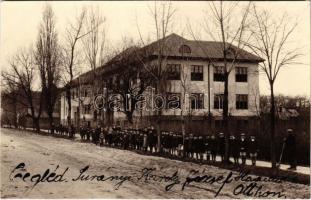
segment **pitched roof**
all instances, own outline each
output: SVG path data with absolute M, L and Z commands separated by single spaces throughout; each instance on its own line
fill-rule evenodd
M 192 59 L 201 59 L 206 60 L 219 61 L 223 60 L 223 43 L 214 41 L 204 41 L 188 40 L 174 33 L 172 33 L 166 37 L 151 43 L 141 48 L 134 46 L 126 49 L 114 57 L 105 64 L 95 69 L 95 74 L 100 74 L 108 72 L 113 70 L 116 68 L 115 64 L 121 62 L 125 60 L 130 60 L 134 62 L 138 55 L 140 56 L 147 57 L 158 56 L 159 47 L 161 47 L 163 51 L 162 55 L 167 57 L 178 58 L 182 58 L 186 57 Z M 253 62 L 257 63 L 265 60 L 255 55 L 237 47 L 232 44 L 229 49 L 232 51 L 238 51 L 236 60 L 239 61 L 249 62 Z M 93 69 L 80 75 L 80 83 L 86 82 L 93 79 Z M 180 52 L 180 47 L 183 45 L 190 47 L 191 53 L 184 53 Z M 78 83 L 78 77 L 70 83 L 74 85 Z M 228 54 L 227 57 L 228 60 L 233 59 L 233 54 Z M 228 43 L 225 45 L 229 45 Z
M 122 64 L 124 65 L 127 62 L 134 62 L 137 56 L 132 56 L 132 54 L 133 54 L 139 50 L 139 48 L 135 46 L 133 46 L 126 49 L 120 53 L 115 56 L 102 66 L 96 68 L 96 69 L 88 71 L 82 74 L 77 78 L 76 78 L 70 83 L 73 85 L 81 84 L 87 83 L 89 80 L 93 80 L 94 79 L 94 75 L 98 75 L 115 70 Z
M 185 57 L 195 59 L 204 59 L 219 60 L 223 60 L 223 43 L 214 41 L 206 41 L 188 40 L 174 33 L 162 39 L 154 42 L 144 47 L 150 53 L 148 54 L 157 55 L 157 50 L 159 49 L 157 45 L 161 45 L 163 48 L 163 55 L 167 56 L 176 57 Z M 231 51 L 238 52 L 235 54 L 226 54 L 228 59 L 233 59 L 234 55 L 238 55 L 237 56 L 236 60 L 242 61 L 255 62 L 261 62 L 265 60 L 255 55 L 226 42 L 226 44 Z M 187 53 L 183 54 L 180 52 L 180 48 L 182 45 L 186 45 L 191 48 L 191 53 Z

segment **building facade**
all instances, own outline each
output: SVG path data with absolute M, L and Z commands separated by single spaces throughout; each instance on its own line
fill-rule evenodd
M 224 64 L 221 51 L 221 43 L 217 42 L 195 41 L 188 40 L 175 34 L 173 34 L 161 40 L 141 48 L 135 48 L 135 54 L 137 58 L 138 52 L 144 52 L 138 55 L 144 56 L 143 63 L 140 71 L 130 77 L 126 76 L 122 72 L 134 67 L 132 64 L 126 64 L 130 60 L 121 58 L 135 57 L 129 53 L 121 53 L 101 67 L 93 71 L 88 72 L 75 79 L 71 89 L 71 120 L 77 125 L 84 123 L 88 123 L 94 125 L 99 122 L 105 124 L 109 123 L 123 126 L 132 125 L 130 126 L 140 127 L 153 124 L 152 116 L 156 115 L 151 105 L 155 105 L 155 98 L 161 99 L 161 115 L 166 122 L 163 126 L 169 129 L 177 128 L 169 125 L 180 127 L 178 123 L 186 118 L 190 129 L 206 122 L 209 117 L 213 118 L 212 127 L 221 127 L 221 123 L 223 103 L 224 83 L 223 70 Z M 241 126 L 237 123 L 244 123 L 247 125 L 250 118 L 256 117 L 259 113 L 259 86 L 258 63 L 263 61 L 262 59 L 236 47 L 232 46 L 230 49 L 234 58 L 230 58 L 230 53 L 228 60 L 233 59 L 231 63 L 234 63 L 228 78 L 229 84 L 229 93 L 228 97 L 229 103 L 229 115 L 232 120 L 237 119 L 235 126 Z M 133 113 L 133 123 L 127 123 L 127 116 L 123 109 L 127 108 L 121 105 L 119 109 L 109 110 L 98 109 L 98 103 L 94 103 L 96 94 L 100 93 L 107 97 L 113 95 L 114 90 L 110 88 L 113 83 L 115 87 L 123 87 L 125 83 L 129 82 L 129 85 L 139 85 L 142 81 L 140 75 L 146 66 L 154 66 L 158 61 L 158 54 L 155 48 L 159 42 L 167 47 L 162 53 L 162 58 L 161 63 L 165 68 L 166 79 L 165 86 L 165 94 L 158 94 L 155 90 L 155 86 L 146 87 L 141 95 L 144 95 L 144 106 L 140 105 L 144 109 L 135 109 Z M 61 98 L 61 123 L 65 124 L 68 123 L 68 103 L 66 100 L 66 93 L 64 92 Z M 234 53 L 239 51 L 238 57 Z M 144 79 L 152 79 L 152 75 L 149 77 Z M 126 102 L 131 104 L 131 101 Z

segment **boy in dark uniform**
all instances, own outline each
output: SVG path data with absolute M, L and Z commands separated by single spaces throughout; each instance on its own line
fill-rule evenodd
M 188 145 L 189 157 L 192 158 L 194 157 L 193 153 L 194 155 L 193 143 L 194 137 L 193 139 L 193 134 L 190 134 L 188 142 Z
M 189 137 L 187 136 L 186 135 L 184 139 L 184 143 L 183 152 L 184 150 L 183 156 L 186 158 L 190 157 L 189 156 Z
M 147 152 L 149 144 L 148 143 L 148 129 L 146 128 L 144 128 L 143 133 L 143 149 L 146 153 Z
M 70 134 L 70 138 L 73 139 L 75 138 L 75 128 L 73 124 L 71 124 L 71 128 L 70 129 L 71 133 Z
M 288 136 L 284 139 L 286 150 L 287 148 L 287 155 L 290 166 L 288 169 L 291 170 L 296 170 L 296 139 L 294 133 L 292 129 L 287 129 Z
M 235 136 L 233 135 L 231 135 L 229 140 L 230 146 L 230 150 L 231 154 L 234 159 L 234 164 L 238 165 L 239 163 L 239 143 Z
M 174 150 L 173 143 L 173 139 L 174 141 L 173 136 L 174 138 L 173 133 L 174 132 L 169 132 L 168 136 L 167 137 L 167 141 L 168 153 L 171 155 L 173 155 L 173 148 Z
M 160 152 L 165 154 L 166 152 L 166 132 L 165 131 L 161 131 L 161 137 L 160 135 L 161 139 L 161 151 L 163 152 Z
M 178 143 L 177 148 L 177 156 L 179 157 L 183 156 L 182 155 L 183 148 L 182 150 L 183 146 L 183 138 L 182 133 L 181 133 L 177 135 L 177 145 Z
M 105 139 L 110 147 L 112 144 L 112 128 L 110 127 L 109 126 L 108 131 L 106 137 L 106 139 Z
M 217 149 L 218 144 L 217 146 L 217 140 L 214 134 L 213 136 L 212 134 L 210 142 L 211 148 L 212 161 L 215 162 L 216 162 L 216 158 L 218 147 Z
M 82 141 L 84 139 L 84 127 L 83 126 L 80 126 L 80 136 Z M 62 132 L 62 131 L 61 132 Z M 61 133 L 62 134 L 62 133 Z
M 150 152 L 152 152 L 153 148 L 152 143 L 152 132 L 150 126 L 147 130 L 147 144 Z
M 101 130 L 99 136 L 99 145 L 102 146 L 103 146 L 104 142 L 105 135 L 104 131 L 106 130 Z
M 241 134 L 240 143 L 240 156 L 242 160 L 242 165 L 245 165 L 246 164 L 246 160 L 247 144 L 246 137 L 244 133 Z
M 157 148 L 157 141 L 158 139 L 156 131 L 152 125 L 151 128 L 151 145 L 154 149 L 154 150 L 156 153 L 158 149 Z M 152 150 L 151 151 L 152 153 Z
M 203 161 L 203 157 L 205 150 L 205 145 L 203 139 L 202 135 L 201 137 L 200 135 L 198 138 L 197 146 L 198 144 L 197 149 L 198 147 L 197 153 L 199 154 L 199 158 L 201 162 Z
M 221 157 L 221 162 L 224 162 L 225 150 L 225 138 L 223 133 L 219 133 L 218 144 L 218 151 Z
M 208 135 L 207 134 L 204 138 L 204 146 L 206 154 L 206 160 L 209 161 L 210 161 L 211 153 L 210 140 L 210 136 Z
M 128 130 L 126 130 L 124 131 L 123 140 L 123 148 L 125 149 L 129 149 L 129 134 Z
M 139 134 L 138 138 L 138 142 L 139 150 L 143 150 L 143 136 L 144 138 L 143 134 L 143 130 L 141 129 L 138 130 L 138 136 Z
M 199 143 L 198 136 L 194 135 L 192 144 L 192 148 L 193 158 L 198 160 L 199 158 Z
M 98 124 L 94 132 L 94 142 L 96 145 L 99 141 L 99 137 L 101 132 L 101 128 L 99 124 Z
M 86 129 L 87 141 L 90 141 L 91 129 L 90 125 L 89 123 Z
M 257 155 L 258 151 L 258 144 L 256 139 L 255 136 L 251 136 L 250 138 L 249 145 L 249 153 L 252 163 L 253 166 L 257 165 L 256 164 Z

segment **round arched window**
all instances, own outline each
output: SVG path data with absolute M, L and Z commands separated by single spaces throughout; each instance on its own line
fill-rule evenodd
M 191 52 L 191 50 L 189 46 L 187 45 L 182 45 L 179 49 L 179 53 L 184 54 L 185 53 L 190 54 Z

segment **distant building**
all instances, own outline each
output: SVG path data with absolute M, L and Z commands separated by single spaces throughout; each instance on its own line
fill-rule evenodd
M 45 129 L 49 129 L 50 125 L 49 122 L 49 118 L 47 113 L 44 108 L 44 105 L 42 105 L 42 109 L 40 117 L 40 128 Z M 53 120 L 54 124 L 59 124 L 60 122 L 60 99 L 59 97 L 55 104 L 53 114 Z M 34 100 L 34 104 L 36 116 L 38 115 L 39 105 L 39 101 L 41 93 L 39 92 L 34 92 L 33 96 Z M 26 127 L 31 127 L 33 126 L 32 122 L 31 113 L 30 107 L 27 107 L 27 112 L 22 115 L 26 117 Z
M 25 96 L 22 95 L 23 91 L 17 91 L 13 94 L 8 94 L 6 95 L 2 94 L 1 99 L 2 100 L 1 105 L 1 124 L 6 125 L 26 127 L 33 127 L 33 124 L 31 116 L 31 112 L 30 107 L 27 100 Z M 40 128 L 45 129 L 49 129 L 49 121 L 48 116 L 44 109 L 43 104 L 42 107 L 39 123 L 40 123 Z M 59 124 L 60 120 L 60 100 L 59 98 L 55 105 L 53 115 L 53 119 L 55 124 Z M 33 103 L 36 117 L 39 109 L 40 97 L 40 92 L 33 92 Z M 12 95 L 15 95 L 13 100 Z
M 130 48 L 125 51 L 138 51 L 148 49 L 155 49 L 159 42 L 164 42 L 167 48 L 164 52 L 166 69 L 168 73 L 167 80 L 166 95 L 167 103 L 169 103 L 170 95 L 179 97 L 179 102 L 180 107 L 177 109 L 172 109 L 167 105 L 163 111 L 163 120 L 175 121 L 164 126 L 169 129 L 171 124 L 177 124 L 182 114 L 187 117 L 190 117 L 194 124 L 190 125 L 194 128 L 200 128 L 210 114 L 213 116 L 213 127 L 217 127 L 221 128 L 224 84 L 223 79 L 223 62 L 222 43 L 218 42 L 200 41 L 188 40 L 175 34 L 172 34 L 161 40 L 156 41 L 142 48 Z M 258 63 L 264 60 L 242 49 L 232 46 L 229 51 L 240 51 L 239 55 L 236 59 L 236 66 L 230 74 L 229 79 L 229 114 L 231 119 L 236 121 L 236 126 L 247 126 L 249 119 L 259 114 L 259 88 Z M 111 83 L 122 84 L 122 77 L 119 76 L 121 70 L 126 70 L 124 66 L 119 66 L 114 62 L 121 56 L 130 56 L 130 52 L 123 52 L 113 58 L 104 65 L 96 69 L 97 80 L 92 79 L 94 71 L 90 71 L 78 77 L 71 83 L 72 87 L 72 107 L 71 111 L 72 121 L 76 124 L 84 122 L 92 124 L 99 122 L 105 123 L 109 117 L 106 116 L 104 111 L 100 111 L 94 110 L 90 96 L 92 92 L 93 83 L 97 82 L 103 92 L 105 87 L 109 92 Z M 134 111 L 134 126 L 145 126 L 152 123 L 152 116 L 154 116 L 154 112 L 142 111 Z M 68 104 L 66 100 L 66 94 L 64 91 L 61 98 L 61 122 L 66 124 L 68 115 Z M 126 124 L 126 115 L 121 111 L 114 111 L 110 116 L 114 123 Z M 156 62 L 157 52 L 153 51 L 144 61 L 150 64 Z M 137 75 L 137 80 L 133 80 L 133 84 L 140 84 L 139 75 Z M 153 88 L 149 89 L 145 93 L 151 93 Z M 208 65 L 211 58 L 213 61 L 212 65 Z M 185 93 L 188 95 L 183 103 Z M 228 53 L 229 59 L 233 59 Z

